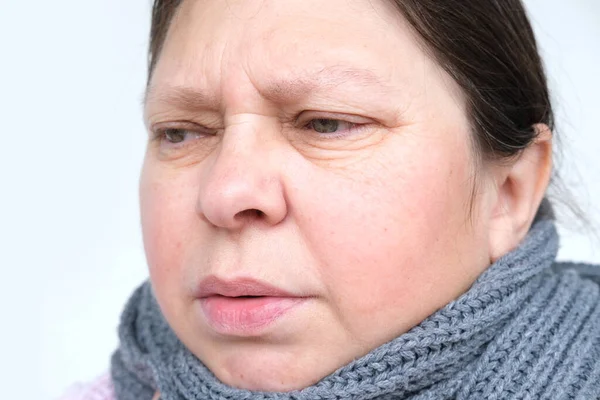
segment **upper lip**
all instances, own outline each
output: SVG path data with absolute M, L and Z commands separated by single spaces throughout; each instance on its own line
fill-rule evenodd
M 260 296 L 283 297 L 299 297 L 270 284 L 251 278 L 238 278 L 231 280 L 224 280 L 214 276 L 210 276 L 201 281 L 195 297 L 202 298 L 213 296 L 237 297 L 246 296 Z

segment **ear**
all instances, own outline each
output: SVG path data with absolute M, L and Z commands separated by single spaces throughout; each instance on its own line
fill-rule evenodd
M 495 172 L 496 192 L 493 199 L 492 211 L 489 234 L 489 247 L 491 263 L 495 261 L 518 246 L 529 230 L 548 186 L 552 169 L 552 134 L 548 126 L 544 124 L 537 124 L 533 126 L 537 135 L 533 143 L 521 152 L 517 160 L 507 165 L 499 167 Z

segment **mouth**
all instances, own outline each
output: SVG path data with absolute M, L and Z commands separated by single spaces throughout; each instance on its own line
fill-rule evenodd
M 212 276 L 201 282 L 196 294 L 206 321 L 211 328 L 216 332 L 223 335 L 248 337 L 261 335 L 272 325 L 308 299 L 308 297 L 293 294 L 263 282 L 248 278 L 225 281 Z

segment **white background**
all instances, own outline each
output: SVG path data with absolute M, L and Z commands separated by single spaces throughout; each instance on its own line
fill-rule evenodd
M 74 381 L 88 380 L 108 369 L 110 355 L 117 343 L 116 327 L 123 302 L 147 274 L 141 241 L 137 201 L 137 182 L 145 144 L 141 100 L 145 79 L 147 35 L 149 27 L 150 0 L 28 0 L 0 0 L 0 345 L 0 392 L 5 399 L 53 399 Z M 600 114 L 600 0 L 527 0 L 547 64 L 558 114 L 558 134 L 564 138 L 564 178 L 584 211 L 600 231 L 600 179 L 600 133 L 597 119 Z M 570 217 L 564 217 L 563 242 L 560 258 L 600 262 L 600 241 L 584 231 L 577 234 L 578 223 Z

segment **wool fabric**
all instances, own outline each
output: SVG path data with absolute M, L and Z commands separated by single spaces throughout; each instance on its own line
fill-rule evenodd
M 522 400 L 600 399 L 600 268 L 581 264 L 555 263 L 559 238 L 551 219 L 537 220 L 520 246 L 490 266 L 474 283 L 468 291 L 407 332 L 337 370 L 314 385 L 298 391 L 279 393 L 242 390 L 223 384 L 178 339 L 162 315 L 149 282 L 142 284 L 131 297 L 122 315 L 119 330 L 120 346 L 111 359 L 111 375 L 118 400 L 151 399 L 157 389 L 161 394 L 161 400 L 317 400 L 321 399 L 436 400 L 444 399 L 473 400 L 517 399 Z

